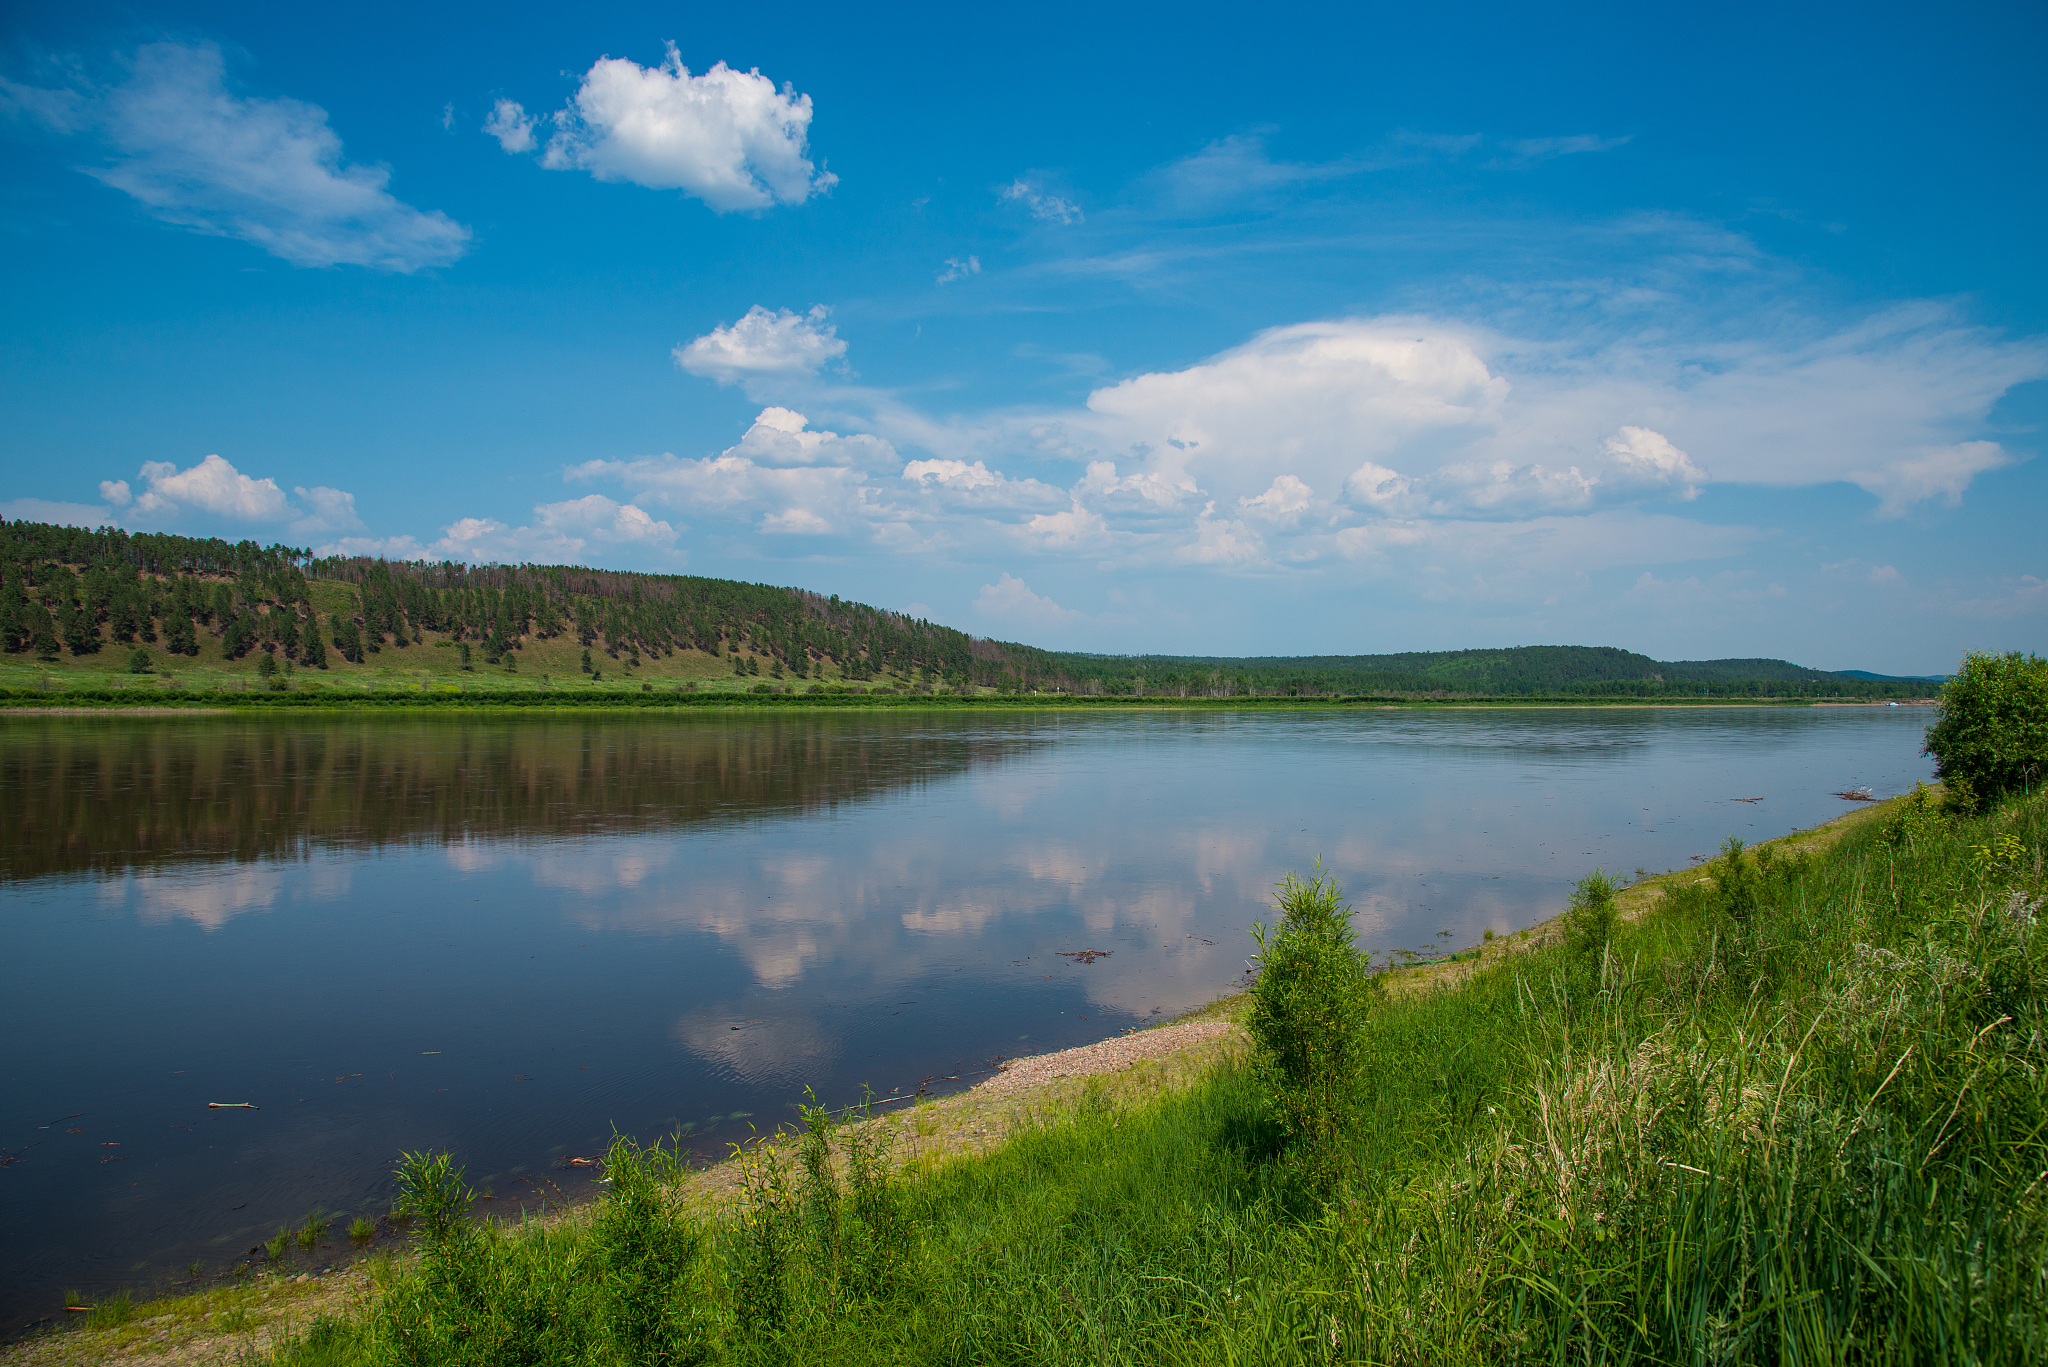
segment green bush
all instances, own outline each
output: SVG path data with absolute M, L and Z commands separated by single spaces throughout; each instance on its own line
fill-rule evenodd
M 1581 879 L 1574 889 L 1565 921 L 1568 936 L 1574 948 L 1582 955 L 1603 953 L 1613 937 L 1618 920 L 1616 897 L 1617 885 L 1603 870 L 1596 869 Z
M 1245 1024 L 1255 1044 L 1258 1074 L 1266 1086 L 1273 1116 L 1295 1147 L 1297 1160 L 1315 1188 L 1325 1196 L 1335 1194 L 1355 1122 L 1357 1097 L 1364 1079 L 1368 1048 L 1368 996 L 1371 986 L 1366 960 L 1355 943 L 1347 909 L 1336 881 L 1317 867 L 1306 881 L 1291 872 L 1277 885 L 1276 902 L 1282 918 L 1271 931 L 1262 922 L 1252 926 L 1258 971 Z
M 2008 793 L 2033 790 L 2048 773 L 2048 659 L 2018 652 L 1996 655 L 1973 652 L 1966 657 L 1958 673 L 1944 686 L 1935 723 L 1928 729 L 1924 750 L 1936 760 L 1938 772 L 1961 806 L 1965 793 L 1973 811 Z

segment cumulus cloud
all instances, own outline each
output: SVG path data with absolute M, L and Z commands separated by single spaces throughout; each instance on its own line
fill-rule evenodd
M 996 583 L 983 585 L 972 606 L 976 615 L 1015 629 L 1046 630 L 1072 624 L 1083 619 L 1084 614 L 1064 607 L 1030 589 L 1024 580 L 1006 572 L 1002 574 Z
M 212 454 L 181 472 L 173 462 L 146 462 L 139 470 L 149 489 L 134 501 L 137 513 L 160 517 L 173 516 L 188 508 L 224 517 L 263 522 L 283 521 L 292 511 L 288 498 L 272 478 L 253 479 L 216 454 Z
M 537 145 L 534 132 L 535 121 L 516 100 L 498 98 L 481 131 L 497 140 L 504 151 L 511 154 L 532 152 Z
M 670 555 L 672 564 L 681 554 L 671 551 L 679 533 L 667 522 L 654 519 L 641 508 L 594 494 L 577 499 L 534 506 L 532 523 L 516 527 L 487 517 L 464 517 L 444 527 L 440 538 L 422 547 L 407 537 L 382 542 L 347 538 L 332 547 L 332 554 L 382 554 L 389 558 L 461 560 L 471 563 L 580 563 L 589 559 L 592 548 L 650 550 Z
M 944 284 L 980 273 L 982 268 L 977 256 L 970 255 L 963 258 L 945 258 L 945 269 L 936 278 L 937 283 Z
M 236 95 L 228 86 L 222 52 L 212 43 L 159 42 L 142 46 L 126 62 L 126 78 L 105 87 L 80 80 L 70 89 L 42 89 L 5 82 L 4 101 L 52 133 L 91 139 L 110 155 L 105 164 L 80 168 L 103 183 L 127 194 L 164 222 L 207 234 L 247 241 L 296 266 L 350 265 L 403 273 L 454 262 L 468 249 L 471 232 L 439 211 L 416 210 L 390 193 L 388 168 L 344 162 L 342 141 L 329 126 L 326 110 L 298 100 Z
M 868 483 L 868 470 L 894 470 L 902 463 L 889 443 L 871 435 L 809 430 L 804 414 L 772 406 L 763 410 L 739 441 L 716 457 L 689 459 L 667 454 L 621 461 L 590 461 L 565 472 L 573 480 L 614 480 L 636 491 L 637 501 L 730 518 L 751 520 L 763 532 L 818 535 L 851 531 L 885 517 L 889 510 Z
M 1021 178 L 999 188 L 997 194 L 1002 201 L 1019 204 L 1029 211 L 1032 217 L 1041 221 L 1065 225 L 1083 221 L 1084 216 L 1080 208 L 1071 201 L 1045 192 L 1026 179 Z
M 325 486 L 296 486 L 288 496 L 274 478 L 248 476 L 216 453 L 181 470 L 173 461 L 144 462 L 138 473 L 140 492 L 127 480 L 99 480 L 100 505 L 88 505 L 20 499 L 6 506 L 6 516 L 81 526 L 121 525 L 162 528 L 198 517 L 277 526 L 292 538 L 309 540 L 365 530 L 350 492 Z
M 971 490 L 997 487 L 1005 481 L 1003 475 L 988 470 L 984 462 L 977 460 L 972 465 L 960 460 L 931 459 L 907 462 L 901 473 L 903 479 L 919 484 L 928 484 L 955 490 Z
M 1266 491 L 1255 497 L 1238 499 L 1239 507 L 1246 514 L 1277 525 L 1290 525 L 1298 521 L 1300 514 L 1312 505 L 1314 497 L 1311 487 L 1292 474 L 1283 474 L 1276 477 Z
M 1848 471 L 1848 479 L 1880 498 L 1879 517 L 1900 518 L 1917 503 L 1938 500 L 1952 507 L 1959 504 L 1965 489 L 1977 475 L 2012 464 L 2012 459 L 1997 442 L 1978 440 L 1937 447 L 1920 447 L 1912 450 L 1877 468 Z
M 765 407 L 738 443 L 723 454 L 743 458 L 758 466 L 779 467 L 828 465 L 893 470 L 901 463 L 893 447 L 881 438 L 866 434 L 842 435 L 828 431 L 809 430 L 807 417 L 786 407 Z
M 820 304 L 801 316 L 786 309 L 772 311 L 756 305 L 732 325 L 722 325 L 671 352 L 675 363 L 687 372 L 714 380 L 721 385 L 809 377 L 846 354 L 847 346 L 828 322 L 830 309 Z
M 294 493 L 308 506 L 301 516 L 288 527 L 291 536 L 307 539 L 363 530 L 364 526 L 355 508 L 354 494 L 323 486 L 294 487 Z
M 699 76 L 691 74 L 671 42 L 662 65 L 644 68 L 629 59 L 603 58 L 592 65 L 566 107 L 551 118 L 555 128 L 541 161 L 549 169 L 582 169 L 603 181 L 626 181 L 649 188 L 682 190 L 720 213 L 799 203 L 834 186 L 837 177 L 815 169 L 805 153 L 813 109 L 810 97 L 776 85 L 757 70 L 738 72 L 720 62 Z M 492 118 L 514 137 L 486 127 L 511 152 L 531 147 L 531 129 L 520 125 L 525 113 L 513 104 L 510 124 L 497 119 L 509 102 L 502 102 Z

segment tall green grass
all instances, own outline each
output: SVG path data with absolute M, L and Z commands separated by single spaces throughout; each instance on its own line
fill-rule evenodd
M 1129 1108 L 1101 1089 L 992 1152 L 912 1178 L 892 1176 L 866 1136 L 811 1113 L 795 1142 L 752 1158 L 741 1215 L 726 1224 L 690 1219 L 677 1204 L 673 1153 L 620 1140 L 609 1155 L 610 1195 L 579 1223 L 500 1230 L 458 1217 L 459 1174 L 408 1171 L 419 1223 L 422 1257 L 358 1324 L 327 1323 L 282 1356 L 301 1363 L 1464 1363 L 2007 1363 L 2048 1361 L 2048 935 L 2040 930 L 2045 801 L 2027 798 L 1970 821 L 1916 803 L 1808 860 L 1735 844 L 1638 922 L 1617 922 L 1582 888 L 1589 911 L 1556 946 L 1490 963 L 1459 989 L 1374 998 L 1366 1010 L 1364 1071 L 1335 1193 L 1286 1157 L 1289 1142 L 1256 1069 L 1224 1066 L 1193 1087 Z

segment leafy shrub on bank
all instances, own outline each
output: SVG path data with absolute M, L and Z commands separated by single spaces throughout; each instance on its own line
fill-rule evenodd
M 1972 652 L 1942 691 L 1937 718 L 1926 734 L 1925 752 L 1936 759 L 1938 774 L 1950 788 L 1956 805 L 1968 813 L 2009 793 L 2033 791 L 2048 775 L 2048 659 L 2018 652 L 1996 655 Z
M 1306 880 L 1290 872 L 1277 887 L 1275 900 L 1282 917 L 1274 928 L 1254 924 L 1257 975 L 1245 1024 L 1255 1046 L 1256 1070 L 1269 1090 L 1272 1113 L 1296 1149 L 1296 1158 L 1319 1191 L 1331 1195 L 1341 1178 L 1367 1062 L 1369 986 L 1368 966 L 1356 943 L 1338 883 L 1318 866 Z

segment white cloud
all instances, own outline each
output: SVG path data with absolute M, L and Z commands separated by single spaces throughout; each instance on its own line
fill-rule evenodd
M 901 471 L 902 479 L 921 484 L 934 484 L 948 489 L 967 490 L 996 487 L 1005 481 L 1002 475 L 988 470 L 984 462 L 977 460 L 972 465 L 960 460 L 931 459 L 908 462 Z
M 752 519 L 763 532 L 818 534 L 855 531 L 890 512 L 867 483 L 868 469 L 893 470 L 901 463 L 889 443 L 871 435 L 810 431 L 805 416 L 782 407 L 765 408 L 738 443 L 714 458 L 684 459 L 671 454 L 620 461 L 591 461 L 567 470 L 568 479 L 619 481 L 635 491 L 639 501 L 735 519 Z
M 1692 462 L 1690 456 L 1658 432 L 1641 426 L 1625 425 L 1601 444 L 1610 466 L 1604 476 L 1612 487 L 1632 491 L 1639 490 L 1689 500 L 1696 497 L 1708 476 Z
M 757 465 L 775 467 L 831 465 L 894 470 L 901 462 L 891 444 L 870 434 L 846 434 L 809 430 L 805 415 L 783 407 L 771 406 L 763 409 L 738 443 L 723 454 L 744 458 Z
M 1030 589 L 1025 581 L 1006 572 L 1002 574 L 996 583 L 983 585 L 973 604 L 973 610 L 977 615 L 1013 628 L 1043 630 L 1068 625 L 1083 619 L 1084 614 L 1064 607 Z
M 1214 505 L 1211 501 L 1197 517 L 1194 539 L 1177 548 L 1173 556 L 1176 562 L 1230 567 L 1258 564 L 1266 559 L 1266 548 L 1257 533 L 1250 530 L 1242 520 L 1216 518 L 1213 514 Z
M 516 100 L 498 98 L 481 131 L 497 140 L 504 151 L 511 154 L 532 152 L 537 145 L 533 132 L 535 121 Z
M 1064 225 L 1081 222 L 1084 216 L 1079 207 L 1071 201 L 1042 191 L 1026 179 L 1021 178 L 999 188 L 997 194 L 1002 201 L 1022 204 L 1037 220 Z
M 719 62 L 701 75 L 692 75 L 671 43 L 661 66 L 644 68 L 629 59 L 602 58 L 592 66 L 566 108 L 553 118 L 556 129 L 542 160 L 549 169 L 584 169 L 601 181 L 626 181 L 649 188 L 683 190 L 720 212 L 766 209 L 776 203 L 796 204 L 837 184 L 835 175 L 815 171 L 805 151 L 813 111 L 810 96 L 781 89 L 757 70 L 738 72 Z
M 117 508 L 127 506 L 132 500 L 130 487 L 126 481 L 100 481 L 98 488 L 102 499 L 108 504 Z
M 946 269 L 935 278 L 937 283 L 944 284 L 980 273 L 982 268 L 977 256 L 970 255 L 963 258 L 946 258 L 945 263 Z
M 1023 529 L 1026 540 L 1045 550 L 1066 550 L 1099 547 L 1107 544 L 1110 538 L 1109 526 L 1101 515 L 1085 508 L 1077 500 L 1070 509 L 1056 513 L 1035 515 L 1026 520 Z
M 364 525 L 356 511 L 353 494 L 324 486 L 294 487 L 294 493 L 311 507 L 287 529 L 295 537 L 310 538 L 364 530 Z
M 1916 503 L 1937 499 L 1952 507 L 1960 504 L 1963 492 L 1976 475 L 2014 463 L 1998 442 L 1978 440 L 1937 447 L 1919 447 L 1873 470 L 1848 471 L 1848 479 L 1880 498 L 1879 516 L 1889 518 L 1901 517 Z
M 667 521 L 657 521 L 639 507 L 594 494 L 582 498 L 534 507 L 534 523 L 515 528 L 491 518 L 465 517 L 445 526 L 441 537 L 422 548 L 408 538 L 393 539 L 392 551 L 370 551 L 375 542 L 346 540 L 338 544 L 342 554 L 398 553 L 405 558 L 450 559 L 472 562 L 585 563 L 593 546 L 670 553 L 678 534 Z
M 834 327 L 827 322 L 831 310 L 819 304 L 802 316 L 785 309 L 772 312 L 756 304 L 734 324 L 720 326 L 671 352 L 675 363 L 686 371 L 728 385 L 739 382 L 808 377 L 845 355 L 848 343 L 836 337 Z
M 1311 487 L 1292 474 L 1283 474 L 1276 477 L 1265 492 L 1255 497 L 1238 499 L 1240 509 L 1247 514 L 1278 525 L 1289 525 L 1299 520 L 1299 515 L 1312 505 L 1314 497 Z
M 642 509 L 630 503 L 622 504 L 601 495 L 594 494 L 578 499 L 536 506 L 534 512 L 537 520 L 547 531 L 586 543 L 594 541 L 606 545 L 639 545 L 665 547 L 673 544 L 679 533 L 667 522 L 654 519 Z
M 57 134 L 94 136 L 113 155 L 109 164 L 81 169 L 135 199 L 160 220 L 204 233 L 246 241 L 299 266 L 357 265 L 403 273 L 451 263 L 467 251 L 471 231 L 438 211 L 418 211 L 390 194 L 388 168 L 344 163 L 342 144 L 320 107 L 287 98 L 240 97 L 228 89 L 222 52 L 214 44 L 162 42 L 142 46 L 128 62 L 127 79 L 110 86 L 46 91 L 8 83 L 7 100 Z
M 171 462 L 146 462 L 139 471 L 150 487 L 135 502 L 136 512 L 158 518 L 174 516 L 189 507 L 223 517 L 266 522 L 283 521 L 293 513 L 288 498 L 272 478 L 254 479 L 240 473 L 232 464 L 213 453 L 182 472 Z

